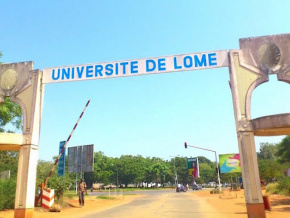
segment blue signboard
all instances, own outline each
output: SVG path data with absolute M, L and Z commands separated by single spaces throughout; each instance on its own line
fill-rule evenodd
M 65 148 L 58 162 L 58 176 L 64 176 L 65 170 Z M 60 154 L 66 142 L 67 141 L 61 141 L 59 147 L 59 154 Z

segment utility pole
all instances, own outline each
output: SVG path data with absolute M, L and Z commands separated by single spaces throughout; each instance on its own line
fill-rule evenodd
M 175 156 L 169 156 L 174 158 L 174 168 L 175 176 L 174 174 L 175 184 L 175 189 L 177 187 L 178 181 L 177 173 L 176 169 L 175 158 L 180 156 L 179 155 Z

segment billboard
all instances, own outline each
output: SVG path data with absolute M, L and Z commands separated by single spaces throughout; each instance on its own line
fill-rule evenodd
M 65 150 L 67 149 L 64 149 L 64 150 L 60 158 L 59 157 L 58 166 L 58 176 L 64 176 L 65 170 Z M 62 150 L 66 142 L 67 141 L 61 141 L 59 145 L 59 155 Z
M 240 154 L 221 154 L 219 155 L 220 171 L 222 173 L 232 173 L 241 172 Z
M 198 157 L 193 157 L 195 158 L 187 158 L 187 164 L 188 174 L 194 177 L 194 178 L 198 178 L 200 177 L 199 174 L 199 168 Z
M 68 149 L 68 173 L 76 173 L 91 172 L 93 171 L 94 157 L 94 145 L 92 144 L 93 145 L 89 145 L 70 147 Z

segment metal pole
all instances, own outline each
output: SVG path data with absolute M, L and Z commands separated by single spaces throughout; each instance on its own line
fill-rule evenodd
M 204 148 L 196 146 L 188 145 L 186 143 L 187 146 L 200 149 L 210 151 L 215 153 L 216 167 L 218 178 L 219 187 L 219 191 L 221 191 L 220 177 L 218 165 L 216 151 L 209 149 Z
M 175 189 L 177 187 L 178 183 L 177 171 L 176 170 L 175 158 L 179 156 L 179 155 L 175 156 L 171 156 L 169 157 L 174 157 L 174 166 L 175 176 L 174 181 L 175 179 Z
M 220 177 L 218 164 L 217 159 L 217 155 L 215 151 L 216 166 L 217 173 L 218 177 L 219 189 L 220 192 L 221 190 Z
M 117 188 L 118 186 L 118 167 L 117 169 Z
M 77 193 L 77 185 L 78 187 L 77 182 L 77 172 L 76 174 L 76 181 L 75 185 L 76 183 L 75 191 L 76 189 L 76 195 Z
M 177 184 L 177 178 L 176 171 L 175 158 L 174 156 L 174 166 L 175 176 L 174 180 L 175 178 L 175 188 Z

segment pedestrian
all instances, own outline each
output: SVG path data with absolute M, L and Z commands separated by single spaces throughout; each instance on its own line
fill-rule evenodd
M 84 196 L 86 189 L 86 183 L 85 183 L 83 178 L 81 178 L 81 180 L 78 185 L 79 202 L 80 207 L 83 207 L 84 205 Z

